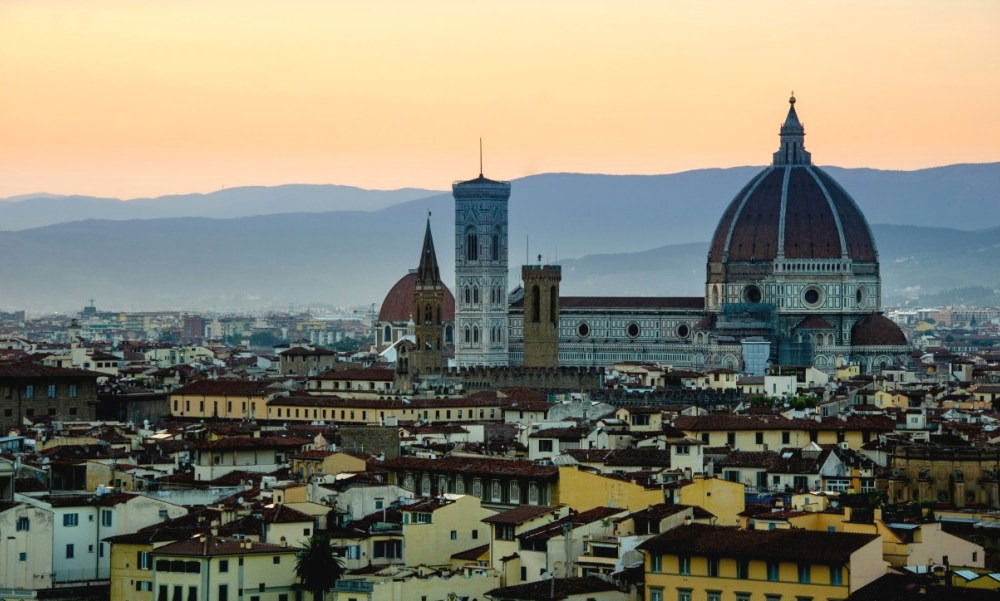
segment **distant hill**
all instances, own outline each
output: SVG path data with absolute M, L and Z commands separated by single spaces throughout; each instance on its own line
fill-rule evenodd
M 88 219 L 103 219 L 118 220 L 181 217 L 201 217 L 228 218 L 294 212 L 375 211 L 389 206 L 435 194 L 435 191 L 411 188 L 387 191 L 362 189 L 348 186 L 291 184 L 271 187 L 259 186 L 235 187 L 204 194 L 186 194 L 126 200 L 86 196 L 66 196 L 46 194 L 22 195 L 0 200 L 0 230 L 16 230 Z
M 453 203 L 449 193 L 413 198 L 419 191 L 397 191 L 403 200 L 381 209 L 365 211 L 297 212 L 215 219 L 199 217 L 77 221 L 15 231 L 0 231 L 0 308 L 18 307 L 36 311 L 74 309 L 93 296 L 100 306 L 130 309 L 174 308 L 211 309 L 251 308 L 310 302 L 349 304 L 378 302 L 391 285 L 417 263 L 424 220 L 431 209 L 438 256 L 447 281 L 453 279 Z M 701 294 L 708 240 L 724 207 L 758 168 L 742 167 L 657 176 L 539 175 L 514 181 L 510 209 L 512 287 L 526 255 L 542 254 L 565 265 L 564 289 L 567 294 Z M 951 166 L 914 172 L 829 169 L 859 203 L 872 223 L 889 222 L 894 226 L 873 225 L 882 260 L 887 300 L 977 286 L 1000 289 L 1000 229 L 1000 164 Z

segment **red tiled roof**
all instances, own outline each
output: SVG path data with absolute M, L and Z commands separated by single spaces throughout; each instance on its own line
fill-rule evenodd
M 452 473 L 459 472 L 473 475 L 526 477 L 550 480 L 558 478 L 558 468 L 551 466 L 541 466 L 529 461 L 470 457 L 446 457 L 439 459 L 427 459 L 412 457 L 396 457 L 384 461 L 382 465 L 388 471 L 419 471 Z
M 810 315 L 801 321 L 796 327 L 796 329 L 834 329 L 834 326 L 821 317 L 816 315 Z
M 402 277 L 388 292 L 382 303 L 378 318 L 378 322 L 407 322 L 416 314 L 415 301 L 415 288 L 417 280 L 417 274 L 413 272 Z M 444 285 L 444 301 L 442 305 L 442 321 L 447 322 L 454 321 L 455 309 L 455 301 L 452 292 Z
M 904 346 L 908 344 L 905 334 L 892 320 L 879 313 L 872 313 L 856 323 L 851 329 L 851 345 L 856 346 Z
M 154 550 L 153 555 L 192 556 L 207 557 L 205 556 L 254 554 L 297 553 L 297 548 L 257 542 L 219 537 L 202 537 L 204 538 L 191 539 L 168 544 Z
M 393 370 L 385 368 L 352 368 L 339 370 L 335 369 L 329 370 L 315 377 L 315 379 L 323 380 L 342 381 L 394 381 L 395 374 Z
M 266 396 L 269 382 L 240 380 L 201 380 L 187 385 L 170 393 L 174 395 L 230 396 Z
M 848 561 L 852 553 L 879 537 L 869 534 L 814 531 L 799 529 L 753 530 L 741 530 L 736 528 L 698 524 L 691 524 L 675 528 L 646 541 L 638 548 L 649 551 L 663 553 L 679 553 L 687 555 L 706 555 L 720 557 L 800 562 L 804 561 L 820 564 L 838 564 Z
M 558 506 L 547 506 L 521 505 L 512 509 L 495 514 L 481 520 L 482 522 L 487 523 L 518 525 L 557 510 Z

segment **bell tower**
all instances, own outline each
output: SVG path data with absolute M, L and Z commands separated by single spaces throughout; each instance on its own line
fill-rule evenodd
M 550 368 L 559 366 L 560 309 L 559 304 L 559 288 L 561 280 L 561 267 L 557 265 L 523 265 L 522 270 L 522 277 L 524 288 L 523 342 L 524 346 L 523 367 L 541 367 Z
M 444 285 L 441 280 L 430 225 L 429 214 L 414 289 L 414 305 L 415 309 L 414 322 L 415 346 L 408 359 L 410 369 L 418 374 L 429 368 L 440 368 L 444 365 L 443 354 L 445 349 L 442 311 L 444 300 Z
M 494 181 L 483 176 L 480 164 L 480 175 L 475 179 L 454 183 L 453 188 L 456 230 L 455 259 L 456 279 L 455 355 L 458 366 L 505 366 L 509 364 L 507 281 L 508 273 L 508 203 L 511 187 L 509 182 Z

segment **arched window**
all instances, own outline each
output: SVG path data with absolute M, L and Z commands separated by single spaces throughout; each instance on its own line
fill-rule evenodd
M 467 325 L 464 329 L 464 342 L 466 343 L 470 343 L 471 341 L 470 329 Z
M 540 321 L 540 289 L 538 285 L 534 285 L 531 292 L 532 296 L 532 313 L 531 318 L 532 322 L 537 323 Z
M 425 324 L 429 324 L 433 322 L 433 307 L 430 305 L 425 306 L 424 317 Z
M 491 241 L 491 259 L 495 261 L 500 259 L 500 234 L 496 232 L 492 234 Z
M 446 326 L 444 331 L 445 335 L 445 341 L 449 344 L 453 342 L 453 327 L 450 325 Z
M 473 343 L 479 343 L 480 337 L 480 331 L 478 327 L 479 326 L 474 326 L 473 329 Z
M 469 226 L 466 230 L 466 260 L 475 261 L 478 259 L 478 238 L 474 226 Z
M 392 330 L 390 325 L 385 325 L 383 333 L 383 343 L 392 343 Z
M 478 286 L 474 286 L 473 289 L 473 304 L 478 305 L 480 301 L 480 295 Z
M 556 286 L 551 286 L 549 290 L 550 319 L 550 322 L 555 325 L 558 320 L 557 315 L 558 311 L 557 310 L 558 290 Z
M 465 303 L 467 304 L 471 304 L 471 291 L 470 287 L 466 286 L 464 288 L 464 295 Z

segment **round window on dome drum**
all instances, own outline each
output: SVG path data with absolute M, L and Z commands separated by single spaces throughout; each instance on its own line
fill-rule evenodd
M 690 332 L 689 327 L 685 324 L 681 324 L 676 328 L 676 333 L 679 338 L 687 338 Z
M 762 294 L 760 289 L 755 285 L 748 285 L 744 290 L 744 300 L 749 303 L 760 303 L 762 299 Z
M 859 287 L 856 292 L 856 303 L 859 307 L 863 305 L 865 300 L 864 291 L 864 287 Z
M 628 325 L 626 331 L 629 337 L 634 338 L 639 337 L 640 329 L 638 324 L 633 322 Z
M 816 306 L 820 304 L 822 300 L 822 295 L 820 289 L 813 287 L 808 287 L 803 294 L 803 299 L 806 305 L 811 306 Z
M 586 323 L 580 323 L 578 326 L 578 333 L 579 337 L 583 338 L 589 336 L 589 325 Z

